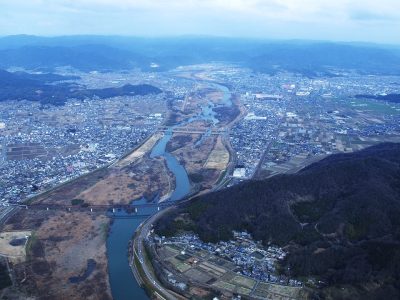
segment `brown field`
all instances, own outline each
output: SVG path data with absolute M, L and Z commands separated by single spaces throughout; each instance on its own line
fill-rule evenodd
M 100 181 L 88 189 L 76 196 L 77 199 L 82 199 L 86 203 L 94 205 L 110 205 L 114 203 L 119 203 L 126 204 L 136 198 L 142 196 L 134 190 L 129 188 L 128 185 L 133 182 L 132 178 L 128 174 L 113 172 L 103 180 Z
M 69 204 L 71 200 L 81 193 L 95 184 L 99 181 L 104 179 L 109 173 L 110 169 L 104 168 L 95 171 L 87 175 L 83 176 L 76 180 L 67 183 L 51 191 L 37 197 L 32 200 L 36 203 L 64 204 Z
M 190 142 L 182 143 L 180 144 L 180 148 L 172 152 L 175 156 L 185 167 L 188 173 L 192 173 L 200 171 L 202 168 L 213 148 L 216 140 L 216 136 L 211 136 L 204 139 L 202 143 L 197 147 L 194 146 L 194 143 Z M 185 134 L 174 134 L 173 138 L 170 141 L 171 144 L 177 143 L 177 140 L 181 140 L 184 139 Z M 195 141 L 199 139 L 201 135 L 193 135 L 192 140 Z
M 189 144 L 194 144 L 196 140 L 200 139 L 200 134 L 190 134 L 178 133 L 174 133 L 172 137 L 168 143 L 167 142 L 166 150 L 171 153 Z
M 224 93 L 220 91 L 211 91 L 207 93 L 207 99 L 214 103 L 218 104 L 220 102 L 224 95 Z
M 11 218 L 5 229 L 20 229 L 36 227 L 27 245 L 27 261 L 14 266 L 17 279 L 21 286 L 28 294 L 36 296 L 42 299 L 111 299 L 110 287 L 108 282 L 105 240 L 109 219 L 102 215 L 91 215 L 79 212 L 72 213 L 56 212 L 51 213 L 23 210 Z M 82 275 L 86 271 L 88 259 L 92 259 L 97 263 L 94 270 L 84 281 L 74 284 L 69 281 L 70 277 Z
M 78 195 L 77 198 L 85 201 L 85 203 L 96 205 L 123 204 L 128 204 L 134 200 L 139 198 L 144 195 L 150 199 L 158 193 L 162 196 L 170 193 L 175 184 L 168 175 L 168 170 L 163 159 L 148 159 L 146 158 L 141 160 L 134 166 L 131 165 L 119 170 L 113 169 L 109 175 Z
M 200 299 L 204 299 L 209 297 L 208 296 L 210 295 L 210 292 L 204 289 L 197 287 L 190 287 L 190 294 L 200 298 Z
M 208 73 L 204 72 L 199 72 L 194 75 L 192 76 L 196 78 L 196 77 L 202 80 L 208 80 L 212 81 L 213 79 L 210 77 L 209 77 Z
M 215 145 L 204 166 L 205 168 L 212 169 L 217 169 L 221 171 L 225 170 L 229 162 L 230 156 L 228 151 L 222 142 L 222 138 L 219 136 Z
M 0 256 L 4 256 L 10 259 L 14 262 L 21 262 L 25 261 L 26 257 L 25 242 L 21 245 L 14 246 L 9 243 L 16 239 L 24 239 L 27 237 L 31 236 L 31 231 L 10 231 L 8 232 L 4 232 L 0 233 Z
M 182 126 L 177 129 L 177 131 L 185 131 L 192 132 L 192 131 L 204 133 L 205 132 L 208 130 L 209 126 L 206 121 L 202 120 L 198 120 L 193 122 L 185 126 Z
M 15 271 L 17 281 L 24 283 L 18 286 L 18 290 L 26 291 L 26 295 L 32 295 L 42 299 L 112 299 L 108 280 L 106 250 L 105 242 L 109 219 L 104 215 L 81 212 L 41 211 L 21 209 L 8 220 L 2 231 L 21 231 L 32 230 L 32 235 L 27 244 L 27 258 L 25 262 L 20 261 L 12 266 Z M 126 204 L 143 195 L 150 197 L 156 195 L 159 191 L 163 195 L 169 193 L 174 187 L 174 182 L 170 178 L 163 158 L 151 159 L 144 157 L 139 157 L 134 164 L 124 164 L 118 168 L 104 168 L 70 182 L 52 191 L 33 199 L 33 203 L 42 203 L 71 205 L 71 199 L 83 199 L 87 204 L 94 205 L 116 203 Z M 88 267 L 88 260 L 94 260 L 96 264 L 93 272 L 85 279 L 77 283 L 70 283 L 69 278 L 82 276 Z M 139 148 L 139 153 L 151 148 L 148 143 Z M 158 139 L 152 138 L 154 143 Z M 7 292 L 10 297 L 13 293 Z
M 141 158 L 147 153 L 151 151 L 151 150 L 158 141 L 162 136 L 162 134 L 160 133 L 156 133 L 147 140 L 144 144 L 127 156 L 114 165 L 114 167 L 118 168 L 122 168 L 127 166 Z
M 187 143 L 182 143 L 180 148 L 172 152 L 172 153 L 180 162 L 185 168 L 189 175 L 189 177 L 193 183 L 198 184 L 200 189 L 207 189 L 211 188 L 218 179 L 221 170 L 211 169 L 204 169 L 204 165 L 206 162 L 217 140 L 217 136 L 213 135 L 205 138 L 200 145 L 196 147 L 193 142 Z M 170 142 L 175 145 L 177 139 L 184 140 L 183 136 L 186 134 L 174 134 L 174 135 Z M 200 135 L 193 135 L 193 141 L 197 141 L 200 137 Z
M 160 192 L 161 196 L 169 194 L 174 187 L 175 183 L 169 176 L 166 176 L 169 172 L 162 158 L 153 159 L 145 158 L 141 158 L 135 163 L 122 168 L 105 168 L 92 173 L 79 179 L 66 184 L 50 192 L 35 199 L 36 203 L 70 205 L 72 199 L 81 199 L 90 205 L 128 204 L 133 200 L 139 198 L 143 195 L 151 197 Z

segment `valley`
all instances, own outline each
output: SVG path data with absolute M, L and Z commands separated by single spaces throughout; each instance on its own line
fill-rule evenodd
M 333 232 L 325 232 L 322 222 L 313 223 L 320 214 L 308 206 L 314 199 L 304 194 L 304 201 L 292 204 L 290 213 L 280 214 L 282 207 L 275 203 L 270 208 L 263 197 L 264 190 L 247 195 L 228 188 L 240 189 L 248 184 L 257 186 L 257 181 L 270 177 L 273 183 L 284 174 L 294 173 L 334 153 L 351 153 L 385 141 L 399 142 L 399 108 L 397 104 L 371 99 L 356 99 L 358 76 L 347 78 L 348 90 L 343 91 L 344 82 L 337 78 L 309 79 L 295 74 L 255 75 L 248 70 L 225 64 L 213 63 L 201 65 L 186 66 L 164 73 L 90 73 L 63 71 L 62 75 L 94 89 L 112 88 L 127 84 L 147 84 L 157 87 L 162 93 L 79 100 L 70 98 L 64 106 L 48 106 L 16 100 L 0 103 L 8 112 L 2 115 L 2 169 L 13 167 L 14 173 L 3 173 L 2 232 L 30 232 L 25 248 L 26 259 L 10 262 L 14 286 L 4 292 L 9 298 L 21 293 L 44 299 L 66 297 L 77 299 L 90 298 L 99 287 L 103 292 L 92 299 L 130 299 L 131 295 L 143 295 L 142 286 L 154 297 L 178 298 L 190 295 L 231 297 L 236 294 L 255 298 L 280 296 L 284 299 L 306 299 L 320 285 L 306 283 L 278 268 L 268 269 L 269 257 L 257 260 L 250 255 L 256 250 L 270 252 L 257 242 L 269 243 L 278 252 L 292 239 L 301 245 Z M 147 262 L 149 242 L 156 246 L 155 236 L 148 237 L 153 225 L 166 236 L 194 230 L 200 239 L 199 249 L 164 246 L 152 249 L 175 275 L 163 280 L 157 268 Z M 238 228 L 253 231 L 245 246 L 251 259 L 240 265 L 232 264 L 231 258 L 220 258 L 207 243 L 234 242 L 232 233 Z M 188 199 L 209 199 L 226 193 L 220 207 L 209 218 L 207 200 L 193 206 Z M 250 208 L 262 211 L 265 205 L 276 214 L 267 218 L 265 214 L 249 213 L 238 226 L 234 221 Z M 288 264 L 295 272 L 297 259 L 290 261 L 295 250 L 289 248 L 288 255 L 273 264 Z M 369 86 L 377 90 L 396 78 L 383 76 L 379 81 L 371 81 Z M 194 279 L 195 285 L 187 285 L 183 293 L 176 286 Z M 354 225 L 345 229 L 351 235 L 359 235 L 358 227 Z M 11 179 L 23 173 L 25 180 L 18 184 Z M 184 213 L 172 223 L 170 217 L 177 212 Z M 269 233 L 273 239 L 267 241 L 261 232 Z M 328 253 L 325 247 L 318 247 L 317 253 Z M 229 203 L 242 196 L 248 200 Z M 49 132 L 60 137 L 54 141 Z M 129 285 L 130 294 L 122 292 Z M 254 223 L 263 228 L 256 231 Z M 288 217 L 295 213 L 297 220 Z

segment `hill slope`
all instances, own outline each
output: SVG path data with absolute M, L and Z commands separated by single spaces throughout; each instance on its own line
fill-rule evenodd
M 309 77 L 328 76 L 336 76 L 336 69 L 341 69 L 359 72 L 363 74 L 386 74 L 396 75 L 400 74 L 400 50 L 394 47 L 362 44 L 337 43 L 302 41 L 277 41 L 203 37 L 149 38 L 119 37 L 115 36 L 69 36 L 48 38 L 31 36 L 10 36 L 0 38 L 0 68 L 8 68 L 14 66 L 23 67 L 27 69 L 52 71 L 55 67 L 68 66 L 84 71 L 98 70 L 103 71 L 128 70 L 134 68 L 139 68 L 143 70 L 162 71 L 173 69 L 179 66 L 204 63 L 215 61 L 234 63 L 250 68 L 257 72 L 274 73 L 281 71 L 289 71 L 299 73 Z M 159 68 L 151 68 L 151 63 L 156 63 Z
M 98 89 L 87 89 L 74 83 L 59 83 L 59 81 L 77 79 L 77 77 L 71 76 L 62 76 L 55 74 L 30 74 L 22 72 L 11 73 L 4 70 L 0 70 L 0 101 L 15 100 L 19 100 L 38 101 L 42 104 L 63 105 L 69 98 L 81 99 L 97 97 L 102 99 L 119 96 L 129 96 L 153 94 L 160 94 L 162 91 L 156 87 L 147 84 L 133 85 L 128 84 L 121 87 Z
M 322 290 L 322 295 L 346 298 L 380 299 L 383 295 L 388 299 L 400 297 L 400 144 L 381 144 L 356 153 L 334 155 L 308 167 L 297 174 L 280 176 L 265 180 L 247 182 L 234 187 L 199 197 L 158 222 L 156 229 L 161 234 L 173 234 L 180 230 L 194 230 L 203 240 L 212 241 L 231 238 L 232 230 L 248 230 L 255 239 L 287 246 L 290 254 L 282 265 L 284 271 L 290 267 L 292 277 L 312 276 L 328 284 Z

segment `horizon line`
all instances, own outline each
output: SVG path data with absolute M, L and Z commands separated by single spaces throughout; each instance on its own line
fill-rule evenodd
M 257 37 L 234 36 L 224 35 L 197 34 L 167 35 L 141 35 L 119 34 L 93 34 L 89 33 L 77 34 L 67 34 L 47 35 L 29 34 L 20 33 L 16 34 L 0 35 L 0 39 L 9 38 L 27 37 L 38 38 L 46 38 L 50 39 L 57 38 L 89 37 L 106 38 L 121 38 L 144 39 L 177 39 L 201 38 L 235 40 L 246 40 L 262 42 L 297 42 L 320 43 L 347 44 L 357 44 L 395 47 L 400 47 L 400 43 L 378 42 L 367 41 L 347 40 L 312 39 L 294 38 L 279 38 Z

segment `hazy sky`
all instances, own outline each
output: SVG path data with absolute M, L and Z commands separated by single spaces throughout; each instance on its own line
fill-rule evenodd
M 22 34 L 51 35 L 92 34 L 108 34 L 146 36 L 185 35 L 205 35 L 297 39 L 312 39 L 379 42 L 400 44 L 400 0 L 394 0 L 196 0 L 0 0 L 0 35 Z

